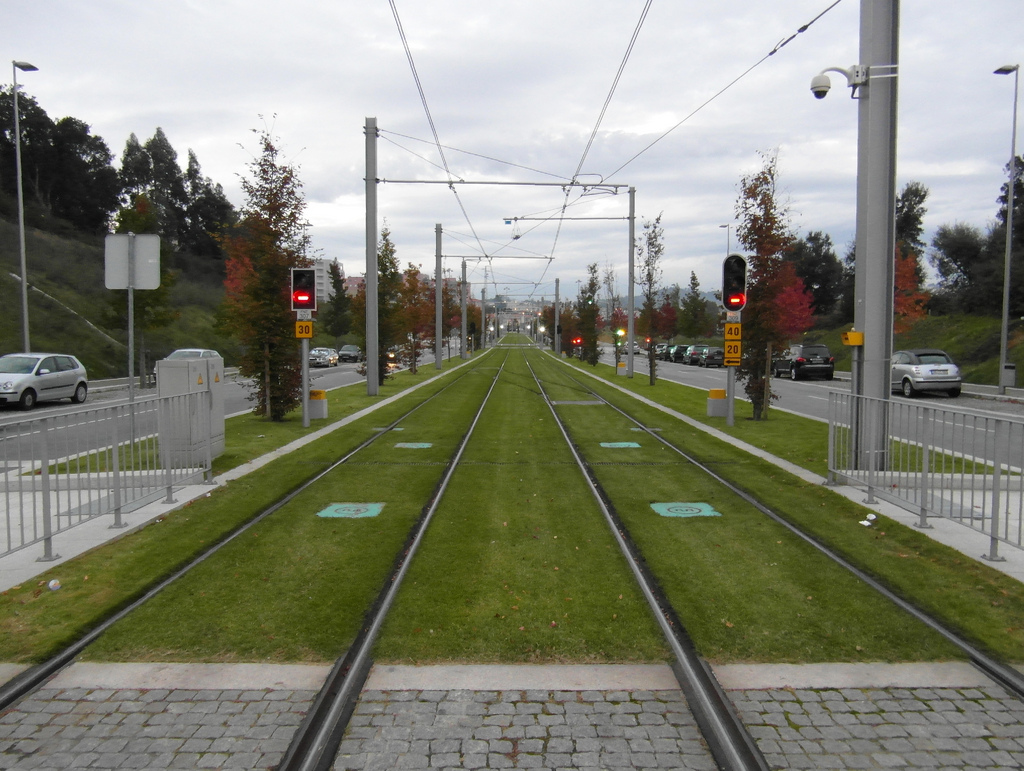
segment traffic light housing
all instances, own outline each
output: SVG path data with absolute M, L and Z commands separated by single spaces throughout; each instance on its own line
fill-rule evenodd
M 317 306 L 315 268 L 291 268 L 291 306 L 293 311 L 304 310 L 316 311 Z
M 746 275 L 747 267 L 745 258 L 738 254 L 730 254 L 723 263 L 723 283 L 722 298 L 725 308 L 730 311 L 740 311 L 745 307 L 747 298 Z

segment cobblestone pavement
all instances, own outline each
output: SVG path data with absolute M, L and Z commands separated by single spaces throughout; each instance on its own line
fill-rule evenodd
M 763 690 L 731 692 L 735 705 L 772 768 L 813 769 L 881 769 L 906 768 L 957 769 L 1024 769 L 1024 703 L 995 685 L 978 688 Z
M 315 691 L 273 690 L 121 690 L 77 689 L 42 689 L 0 716 L 0 769 L 190 769 L 195 768 L 270 769 L 279 763 L 297 726 L 314 699 Z
M 551 689 L 416 688 L 364 690 L 333 767 L 357 770 L 409 768 L 711 769 L 715 767 L 679 691 L 664 687 L 553 690 Z M 259 769 L 276 767 L 316 692 L 273 677 L 266 688 L 194 687 L 194 675 L 188 687 L 60 687 L 55 683 L 0 715 L 0 769 L 169 769 L 190 768 Z M 737 709 L 773 769 L 1024 769 L 1024 704 L 993 684 L 964 687 L 888 687 L 728 688 Z
M 712 769 L 716 767 L 701 739 L 680 691 L 617 691 L 608 692 L 492 691 L 365 691 L 333 766 L 338 771 L 372 771 L 397 768 Z M 964 689 L 747 690 L 729 693 L 772 769 L 1024 769 L 1024 703 L 993 687 Z
M 515 768 L 677 768 L 714 770 L 715 766 L 680 691 L 453 691 L 364 691 L 340 749 L 333 769 L 369 771 L 402 768 L 415 769 L 438 768 L 476 769 Z

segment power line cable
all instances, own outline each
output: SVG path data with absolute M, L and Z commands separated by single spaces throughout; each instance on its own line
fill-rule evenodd
M 411 70 L 431 132 L 434 138 L 434 143 L 438 151 L 445 171 L 448 176 L 449 188 L 453 193 L 467 223 L 476 237 L 476 232 L 457 190 L 451 183 L 454 176 L 451 172 L 433 120 L 425 94 L 398 11 L 395 0 L 389 0 L 389 4 L 392 10 L 396 24 Z M 482 244 L 480 244 L 480 253 L 485 253 Z
M 810 21 L 803 25 L 795 32 L 775 45 L 769 52 L 705 101 L 676 124 L 658 137 L 652 142 L 630 158 L 604 179 L 608 180 L 613 177 L 650 149 L 693 117 L 721 96 L 763 63 L 773 56 L 830 11 L 842 2 L 842 0 L 836 0 Z
M 599 130 L 623 72 L 630 56 L 653 1 L 647 0 L 633 32 L 596 122 L 571 181 L 576 182 Z M 559 220 L 551 250 L 551 255 L 553 260 L 562 227 L 565 210 L 569 199 L 570 191 L 566 190 L 565 197 L 562 208 L 562 216 Z M 550 260 L 541 277 L 542 281 L 550 264 Z

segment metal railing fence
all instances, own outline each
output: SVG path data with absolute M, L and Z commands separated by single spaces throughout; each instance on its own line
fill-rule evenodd
M 41 561 L 54 560 L 53 535 L 98 517 L 110 516 L 112 529 L 126 526 L 124 515 L 161 498 L 173 503 L 173 488 L 211 479 L 210 392 L 204 392 L 137 401 L 131 404 L 91 408 L 70 413 L 34 417 L 0 426 L 0 523 L 0 557 L 42 543 Z
M 1024 549 L 1024 495 L 1022 489 L 1024 462 L 1024 421 L 965 411 L 952 411 L 923 402 L 879 399 L 832 391 L 829 403 L 829 483 L 848 483 L 866 489 L 869 497 L 876 496 L 918 514 L 917 526 L 928 527 L 927 517 L 944 517 L 987 534 L 990 540 L 988 559 L 999 560 L 998 549 L 1000 542 Z

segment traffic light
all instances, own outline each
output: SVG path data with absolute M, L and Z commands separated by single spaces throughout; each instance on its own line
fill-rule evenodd
M 315 269 L 311 268 L 291 268 L 291 304 L 292 310 L 308 310 L 315 311 L 317 307 L 316 300 L 316 292 Z
M 741 255 L 731 254 L 723 262 L 723 284 L 722 297 L 725 308 L 730 311 L 740 311 L 745 307 L 747 298 L 746 291 L 746 261 Z

